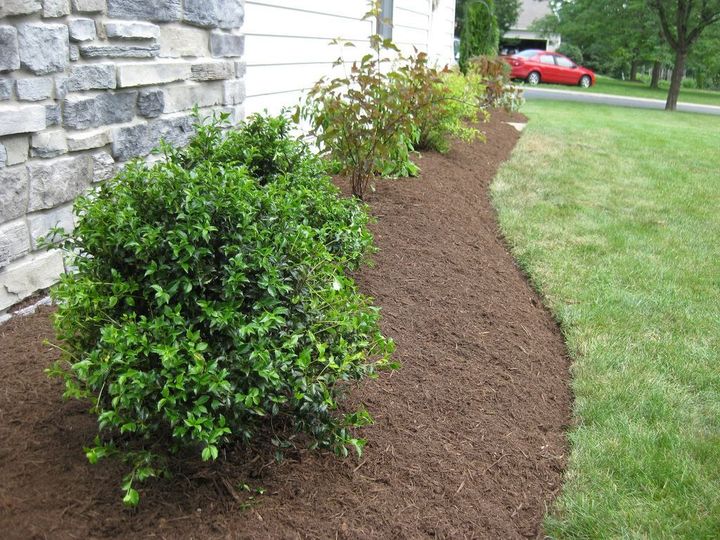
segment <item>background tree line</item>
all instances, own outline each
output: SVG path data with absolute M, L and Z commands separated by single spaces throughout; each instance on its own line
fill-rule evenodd
M 576 60 L 599 72 L 618 77 L 624 75 L 636 81 L 641 68 L 652 66 L 650 86 L 658 88 L 663 67 L 672 68 L 672 75 L 666 108 L 674 111 L 686 71 L 693 77 L 692 85 L 702 88 L 720 88 L 720 0 L 605 0 L 601 2 L 594 0 L 549 0 L 554 14 L 535 22 L 534 29 L 544 34 L 561 34 L 563 41 L 563 50 Z

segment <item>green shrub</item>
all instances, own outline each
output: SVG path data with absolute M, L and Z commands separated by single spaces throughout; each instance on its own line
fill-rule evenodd
M 393 343 L 379 333 L 379 311 L 360 293 L 346 271 L 356 266 L 370 247 L 366 209 L 354 199 L 341 199 L 317 158 L 288 137 L 285 120 L 257 117 L 224 137 L 219 121 L 199 126 L 197 135 L 186 150 L 164 147 L 167 160 L 149 167 L 139 161 L 130 164 L 114 179 L 76 202 L 77 228 L 61 242 L 77 271 L 64 275 L 52 293 L 59 306 L 55 323 L 66 354 L 49 372 L 65 379 L 66 396 L 89 401 L 98 417 L 100 435 L 86 452 L 90 462 L 117 454 L 132 467 L 123 482 L 125 504 L 136 505 L 139 497 L 135 482 L 163 473 L 166 456 L 184 449 L 199 452 L 204 460 L 216 459 L 221 448 L 270 432 L 279 450 L 303 439 L 312 447 L 331 448 L 344 456 L 350 446 L 360 451 L 363 444 L 350 430 L 371 420 L 364 410 L 340 414 L 337 406 L 346 382 L 376 375 L 377 370 L 388 366 Z
M 514 86 L 510 79 L 510 66 L 501 58 L 497 56 L 479 56 L 473 58 L 468 62 L 467 75 L 470 79 L 477 82 L 473 83 L 473 87 L 480 88 L 478 98 L 484 108 L 493 109 L 502 108 L 509 112 L 518 111 L 524 102 L 521 89 Z
M 572 44 L 565 42 L 563 42 L 557 50 L 558 53 L 566 56 L 576 63 L 578 64 L 582 64 L 584 60 L 582 50 L 578 47 Z
M 310 122 L 310 134 L 315 137 L 322 154 L 339 167 L 337 172 L 350 178 L 353 194 L 362 200 L 375 172 L 388 176 L 394 171 L 414 168 L 409 158 L 412 142 L 412 125 L 410 104 L 398 83 L 399 72 L 390 68 L 391 61 L 399 59 L 399 50 L 391 40 L 376 34 L 369 37 L 373 53 L 366 54 L 359 61 L 354 63 L 346 75 L 330 79 L 320 79 L 310 90 L 302 107 L 298 107 L 295 119 L 304 118 Z M 338 44 L 345 46 L 355 46 L 350 42 L 334 40 Z M 376 9 L 370 11 L 366 17 L 374 17 L 378 13 Z M 342 57 L 336 64 L 344 64 Z
M 421 52 L 408 59 L 405 65 L 399 69 L 405 75 L 398 81 L 409 88 L 404 92 L 412 104 L 413 139 L 412 143 L 415 150 L 434 150 L 444 153 L 449 151 L 452 138 L 470 141 L 479 136 L 479 131 L 467 124 L 478 120 L 479 105 L 468 85 L 468 81 L 460 75 L 455 75 L 447 68 L 441 70 L 428 65 L 427 54 Z
M 463 73 L 467 72 L 470 59 L 482 55 L 494 56 L 498 54 L 500 34 L 493 0 L 474 0 L 465 5 L 460 45 L 460 55 L 459 64 Z

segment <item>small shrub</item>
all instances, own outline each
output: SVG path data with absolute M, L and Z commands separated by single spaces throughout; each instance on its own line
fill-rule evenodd
M 496 108 L 502 108 L 510 112 L 518 111 L 524 102 L 521 89 L 514 86 L 510 79 L 510 67 L 504 60 L 497 56 L 478 56 L 470 60 L 467 69 L 467 75 L 476 79 L 483 89 L 479 97 L 483 107 L 491 109 Z
M 449 151 L 451 138 L 458 138 L 468 142 L 479 136 L 478 130 L 468 125 L 468 122 L 476 122 L 478 118 L 479 106 L 471 92 L 467 82 L 462 76 L 452 76 L 448 67 L 442 70 L 429 65 L 427 54 L 421 52 L 408 59 L 406 64 L 400 70 L 404 76 L 399 83 L 407 87 L 404 93 L 412 104 L 413 136 L 413 147 L 417 150 L 434 150 L 444 153 Z
M 408 164 L 412 138 L 412 128 L 410 105 L 403 94 L 398 92 L 397 72 L 386 67 L 394 59 L 398 58 L 399 50 L 390 39 L 383 38 L 379 35 L 371 35 L 370 42 L 374 53 L 364 55 L 360 61 L 354 62 L 348 74 L 328 80 L 323 78 L 309 90 L 304 106 L 297 108 L 296 119 L 305 118 L 310 122 L 310 134 L 314 136 L 324 156 L 339 165 L 339 173 L 350 177 L 353 194 L 362 199 L 375 172 L 389 172 L 390 168 L 398 169 L 397 163 L 388 164 L 389 158 L 401 159 Z M 335 44 L 353 45 L 336 39 Z M 376 11 L 370 11 L 368 16 L 375 16 Z M 345 63 L 340 59 L 336 65 Z
M 139 161 L 130 164 L 114 179 L 76 202 L 77 228 L 61 242 L 77 271 L 64 275 L 52 294 L 59 305 L 55 325 L 66 354 L 49 372 L 65 380 L 65 396 L 89 401 L 98 417 L 99 435 L 86 453 L 90 462 L 116 455 L 128 461 L 131 470 L 123 482 L 125 504 L 138 504 L 137 482 L 162 474 L 164 458 L 183 449 L 198 452 L 204 460 L 216 460 L 222 447 L 253 441 L 260 432 L 270 432 L 279 451 L 296 442 L 295 432 L 308 434 L 310 447 L 331 448 L 344 456 L 352 446 L 360 452 L 365 441 L 354 437 L 350 429 L 371 421 L 364 409 L 339 415 L 337 408 L 345 382 L 373 376 L 387 366 L 393 343 L 379 333 L 379 311 L 360 293 L 346 271 L 356 266 L 370 247 L 366 209 L 354 199 L 341 199 L 316 157 L 288 137 L 286 120 L 257 117 L 226 137 L 218 120 L 198 127 L 198 134 L 185 150 L 164 147 L 167 160 L 149 167 Z

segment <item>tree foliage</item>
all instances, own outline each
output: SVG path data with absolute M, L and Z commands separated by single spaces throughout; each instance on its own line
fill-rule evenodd
M 666 110 L 676 110 L 677 103 L 688 57 L 693 48 L 705 31 L 713 25 L 720 23 L 720 0 L 647 0 L 648 4 L 658 17 L 663 36 L 675 54 L 671 83 L 666 104 Z
M 633 65 L 645 61 L 650 62 L 662 57 L 664 47 L 658 23 L 650 14 L 644 0 L 608 0 L 601 2 L 593 0 L 575 0 L 555 2 L 555 13 L 536 22 L 533 28 L 545 35 L 558 34 L 562 36 L 563 43 L 580 48 L 585 65 L 600 72 L 617 76 L 630 73 Z
M 460 46 L 460 58 L 459 63 L 462 71 L 466 72 L 471 58 L 484 55 L 495 56 L 498 52 L 500 34 L 493 0 L 474 0 L 465 6 Z
M 514 26 L 517 22 L 522 4 L 522 0 L 494 0 L 495 12 L 501 36 Z M 456 36 L 461 36 L 463 24 L 463 18 L 466 5 L 476 0 L 456 0 Z
M 660 62 L 672 64 L 673 74 L 666 107 L 669 111 L 675 109 L 686 66 L 690 65 L 702 78 L 713 71 L 713 59 L 717 57 L 717 49 L 713 50 L 712 46 L 714 33 L 712 29 L 720 22 L 720 0 L 608 0 L 601 2 L 594 0 L 552 0 L 554 15 L 543 18 L 533 28 L 545 34 L 561 34 L 564 41 L 581 49 L 586 65 L 598 71 L 617 76 L 623 73 L 633 74 L 640 63 L 651 62 L 657 67 Z M 704 35 L 711 36 L 701 44 L 706 55 L 691 54 L 694 47 L 700 42 Z

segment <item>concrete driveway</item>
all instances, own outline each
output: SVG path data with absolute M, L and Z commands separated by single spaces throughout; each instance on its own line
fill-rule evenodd
M 665 100 L 630 97 L 606 94 L 544 88 L 540 87 L 532 87 L 525 85 L 523 87 L 525 98 L 529 100 L 542 100 L 569 101 L 620 106 L 626 107 L 656 109 L 664 110 L 665 106 Z M 696 104 L 679 103 L 677 109 L 680 111 L 705 114 L 720 115 L 720 106 L 716 106 Z

